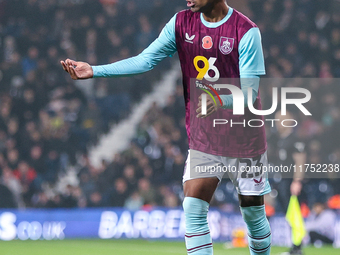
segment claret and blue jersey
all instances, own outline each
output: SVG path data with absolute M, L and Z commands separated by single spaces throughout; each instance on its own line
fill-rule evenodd
M 229 7 L 229 13 L 219 22 L 210 23 L 205 20 L 202 13 L 194 12 L 187 10 L 177 13 L 166 25 L 157 39 L 138 56 L 107 65 L 93 66 L 94 77 L 105 77 L 124 76 L 142 73 L 152 69 L 162 60 L 178 51 L 182 69 L 184 90 L 186 106 L 186 124 L 190 148 L 214 155 L 243 158 L 253 157 L 263 154 L 266 150 L 266 141 L 264 127 L 255 128 L 245 127 L 241 125 L 212 128 L 210 118 L 221 119 L 232 119 L 236 122 L 241 122 L 260 117 L 255 116 L 246 109 L 244 116 L 236 116 L 232 114 L 233 98 L 228 90 L 220 94 L 224 110 L 219 110 L 211 116 L 202 119 L 195 116 L 197 103 L 192 101 L 192 95 L 198 96 L 202 91 L 194 87 L 190 82 L 196 79 L 214 83 L 224 78 L 241 78 L 241 82 L 235 85 L 240 87 L 244 93 L 246 100 L 248 87 L 252 87 L 253 95 L 253 101 L 255 109 L 261 109 L 261 105 L 259 93 L 259 75 L 264 75 L 265 71 L 260 32 L 257 26 L 241 13 Z M 252 78 L 250 83 L 246 78 Z

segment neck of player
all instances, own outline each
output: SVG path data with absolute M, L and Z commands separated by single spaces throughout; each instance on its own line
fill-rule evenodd
M 204 19 L 208 22 L 219 22 L 228 14 L 229 8 L 225 1 L 221 1 L 212 6 L 209 10 L 203 11 L 203 15 Z

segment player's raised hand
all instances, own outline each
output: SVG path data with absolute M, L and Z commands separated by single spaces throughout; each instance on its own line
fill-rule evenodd
M 206 93 L 204 93 L 199 96 L 199 100 L 198 107 L 196 111 L 197 115 L 196 117 L 199 118 L 204 118 L 212 114 L 218 110 L 221 106 L 221 104 L 217 97 L 214 97 L 215 101 L 208 95 L 207 96 L 206 111 L 206 115 L 203 115 L 202 112 L 202 95 Z
M 64 61 L 60 61 L 61 64 L 64 70 L 70 74 L 71 78 L 75 80 L 80 79 L 85 79 L 92 78 L 93 76 L 93 70 L 91 66 L 88 63 L 84 62 L 80 62 L 69 59 L 68 59 Z

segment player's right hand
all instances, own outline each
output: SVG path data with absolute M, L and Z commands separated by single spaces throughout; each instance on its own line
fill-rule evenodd
M 195 117 L 200 118 L 204 118 L 211 115 L 212 114 L 218 110 L 221 106 L 221 104 L 217 97 L 214 97 L 217 105 L 215 105 L 215 103 L 212 99 L 211 97 L 207 97 L 207 114 L 205 115 L 203 115 L 201 111 L 202 109 L 202 93 L 199 97 L 198 99 L 199 99 L 198 107 L 196 110 L 197 116 Z
M 87 63 L 85 62 L 79 62 L 69 59 L 68 59 L 64 61 L 60 61 L 61 64 L 64 70 L 70 74 L 71 78 L 75 80 L 80 79 L 85 79 L 92 78 L 93 76 L 93 70 L 91 66 Z

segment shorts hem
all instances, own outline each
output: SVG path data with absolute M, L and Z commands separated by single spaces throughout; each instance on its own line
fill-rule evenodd
M 263 191 L 259 194 L 254 192 L 239 192 L 237 191 L 239 195 L 255 196 L 261 196 L 267 194 L 268 194 L 272 191 L 270 190 L 265 190 L 267 191 Z
M 186 179 L 184 180 L 183 178 L 182 183 L 183 184 L 187 181 L 197 179 L 213 178 L 216 177 L 219 181 L 220 183 L 222 179 L 223 178 L 219 178 L 218 176 L 199 176 L 201 177 L 197 177 Z

